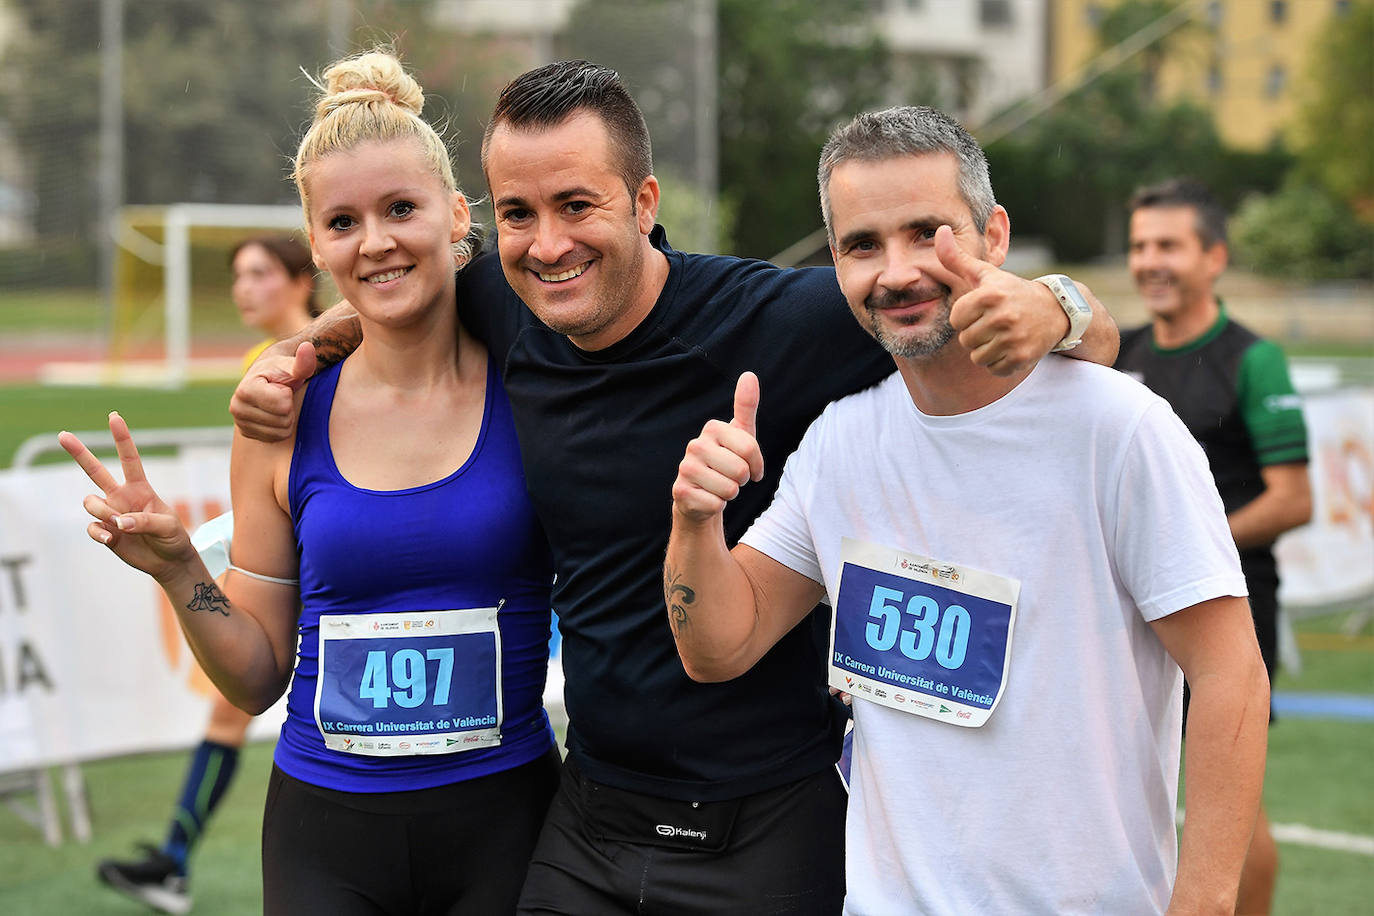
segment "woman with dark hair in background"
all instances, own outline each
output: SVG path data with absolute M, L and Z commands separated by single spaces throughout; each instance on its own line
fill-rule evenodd
M 244 325 L 263 332 L 268 336 L 245 355 L 242 366 L 245 371 L 265 348 L 275 342 L 292 336 L 304 328 L 321 310 L 316 300 L 315 267 L 308 247 L 289 235 L 262 235 L 243 239 L 230 252 L 230 264 L 233 275 L 232 299 Z

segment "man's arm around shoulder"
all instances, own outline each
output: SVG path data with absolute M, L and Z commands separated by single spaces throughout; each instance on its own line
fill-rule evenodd
M 317 372 L 346 358 L 361 342 L 361 330 L 355 310 L 346 302 L 340 302 L 321 315 L 295 336 L 278 342 L 265 350 L 244 375 L 231 398 L 230 411 L 240 432 L 250 438 L 270 442 L 282 440 L 292 433 L 296 419 L 295 391 Z
M 1092 319 L 1082 338 L 1082 343 L 1074 349 L 1066 351 L 1064 355 L 1082 359 L 1109 367 L 1114 364 L 1119 353 L 1121 338 L 1119 328 L 1111 314 L 1086 285 L 1074 282 L 1092 309 Z
M 1072 326 L 1067 313 L 1054 293 L 1043 283 L 1027 280 L 973 256 L 959 247 L 950 228 L 941 226 L 935 236 L 935 250 L 941 269 L 931 275 L 949 288 L 954 299 L 949 319 L 973 362 L 998 375 L 1011 375 L 1030 367 L 1068 336 Z M 1111 367 L 1117 357 L 1120 341 L 1119 329 L 1109 313 L 1084 284 L 1074 283 L 1091 309 L 1092 317 L 1081 338 L 1081 343 L 1063 354 Z

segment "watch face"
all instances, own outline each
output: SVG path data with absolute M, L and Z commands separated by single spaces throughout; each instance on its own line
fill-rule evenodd
M 1069 320 L 1069 331 L 1057 346 L 1053 348 L 1053 352 L 1062 352 L 1078 345 L 1092 318 L 1092 310 L 1077 287 L 1069 277 L 1061 274 L 1052 274 L 1037 278 L 1037 282 L 1041 282 L 1049 288 L 1059 302 Z
M 1065 275 L 1054 275 L 1052 283 L 1048 284 L 1065 309 L 1071 314 L 1086 315 L 1091 315 L 1091 309 L 1072 280 Z

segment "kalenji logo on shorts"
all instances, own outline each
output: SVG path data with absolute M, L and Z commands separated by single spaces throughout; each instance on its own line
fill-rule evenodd
M 707 835 L 706 831 L 661 824 L 656 826 L 656 831 L 659 835 L 667 837 L 689 837 L 704 841 Z

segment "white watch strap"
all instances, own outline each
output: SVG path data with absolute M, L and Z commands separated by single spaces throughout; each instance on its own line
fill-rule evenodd
M 1049 274 L 1035 278 L 1035 282 L 1042 283 L 1051 291 L 1069 319 L 1069 331 L 1050 352 L 1063 352 L 1077 347 L 1082 341 L 1082 337 L 1092 319 L 1092 311 L 1071 279 L 1064 274 Z

